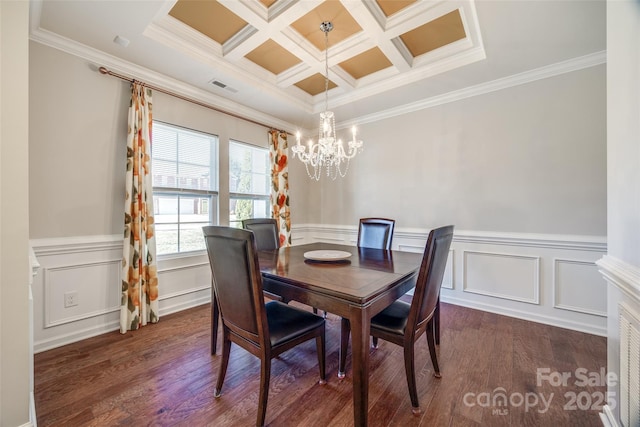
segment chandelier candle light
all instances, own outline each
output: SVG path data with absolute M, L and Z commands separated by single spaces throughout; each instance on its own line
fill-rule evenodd
M 335 180 L 339 174 L 342 178 L 346 176 L 350 161 L 357 153 L 362 151 L 363 141 L 356 139 L 356 127 L 352 127 L 352 140 L 348 142 L 348 151 L 344 149 L 342 141 L 336 138 L 334 113 L 328 110 L 328 89 L 329 85 L 328 68 L 328 34 L 333 28 L 332 22 L 325 21 L 319 27 L 325 34 L 325 111 L 320 114 L 319 133 L 318 143 L 309 140 L 308 148 L 300 143 L 300 132 L 296 134 L 297 144 L 292 149 L 294 158 L 297 156 L 305 165 L 309 177 L 319 181 L 323 167 L 327 176 Z

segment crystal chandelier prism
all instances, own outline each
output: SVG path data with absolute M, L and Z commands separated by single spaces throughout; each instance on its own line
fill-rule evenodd
M 352 138 L 347 144 L 346 151 L 342 141 L 336 138 L 335 118 L 333 112 L 328 110 L 328 92 L 329 88 L 328 65 L 328 33 L 334 28 L 331 22 L 325 21 L 319 26 L 325 35 L 325 111 L 320 114 L 318 142 L 314 143 L 311 139 L 307 147 L 300 143 L 300 132 L 296 134 L 297 144 L 292 147 L 293 157 L 298 157 L 305 165 L 309 177 L 319 181 L 323 169 L 328 177 L 335 180 L 338 175 L 345 177 L 347 173 L 350 159 L 363 150 L 363 141 L 356 139 L 356 127 L 352 127 Z

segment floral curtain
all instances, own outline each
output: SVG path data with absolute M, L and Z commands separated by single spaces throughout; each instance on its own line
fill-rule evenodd
M 135 81 L 132 85 L 132 96 L 129 110 L 127 144 L 126 183 L 122 283 L 120 322 L 120 332 L 124 333 L 128 330 L 135 330 L 149 322 L 155 323 L 159 320 L 158 311 L 158 283 L 156 257 L 156 246 L 154 228 L 151 162 L 152 112 L 152 91 Z
M 287 139 L 287 133 L 282 131 L 271 129 L 269 133 L 270 159 L 272 171 L 271 174 L 272 182 L 270 198 L 272 209 L 272 217 L 278 221 L 280 246 L 291 246 L 291 227 L 289 197 L 288 172 Z

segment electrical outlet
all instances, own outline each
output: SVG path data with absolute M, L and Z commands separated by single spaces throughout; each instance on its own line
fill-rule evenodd
M 64 294 L 64 304 L 65 308 L 73 307 L 78 305 L 78 295 L 77 291 L 72 291 Z

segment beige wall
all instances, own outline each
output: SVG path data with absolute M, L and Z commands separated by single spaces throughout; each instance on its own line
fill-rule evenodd
M 293 223 L 312 223 L 354 225 L 361 216 L 388 216 L 396 219 L 398 228 L 427 228 L 451 222 L 459 229 L 470 230 L 604 236 L 606 232 L 606 131 L 605 66 L 598 66 L 360 126 L 360 133 L 365 142 L 365 151 L 354 159 L 346 179 L 311 181 L 297 159 L 291 160 L 290 177 Z M 121 229 L 124 144 L 128 103 L 128 83 L 94 72 L 86 61 L 32 42 L 30 79 L 31 91 L 30 218 L 31 238 L 117 234 Z M 154 118 L 219 135 L 221 164 L 220 203 L 221 221 L 226 221 L 227 204 L 226 141 L 231 138 L 266 146 L 266 129 L 159 93 L 154 94 Z
M 31 239 L 121 234 L 122 227 L 122 214 L 124 199 L 124 174 L 126 146 L 127 115 L 130 95 L 128 82 L 101 74 L 85 60 L 33 42 L 30 47 L 31 124 L 30 128 L 32 145 L 29 161 L 31 166 L 30 195 L 31 208 L 30 221 Z M 220 223 L 228 222 L 228 143 L 230 139 L 267 147 L 268 139 L 266 128 L 181 100 L 156 91 L 153 96 L 153 119 L 218 135 L 220 142 Z M 305 190 L 292 184 L 293 211 L 304 211 Z M 293 221 L 299 221 L 306 217 L 293 215 Z
M 29 3 L 22 1 L 2 2 L 0 4 L 0 109 L 0 233 L 2 237 L 0 250 L 0 425 L 9 427 L 29 424 L 30 382 L 29 327 L 30 321 L 29 304 L 29 240 L 28 218 L 29 214 L 28 195 L 28 142 L 29 105 L 27 95 L 28 89 L 28 19 Z
M 361 126 L 360 131 L 366 149 L 352 162 L 347 180 L 322 182 L 322 214 L 313 221 L 332 224 L 356 224 L 359 217 L 384 216 L 397 219 L 397 227 L 428 228 L 452 222 L 458 230 L 470 230 L 606 236 L 606 75 L 602 65 L 435 107 Z
M 129 97 L 128 86 L 118 79 L 108 78 L 92 70 L 87 62 L 31 41 L 29 78 L 30 92 L 30 150 L 29 154 L 30 174 L 30 238 L 120 234 L 123 228 L 124 184 L 124 173 L 117 173 L 125 170 L 127 119 Z

